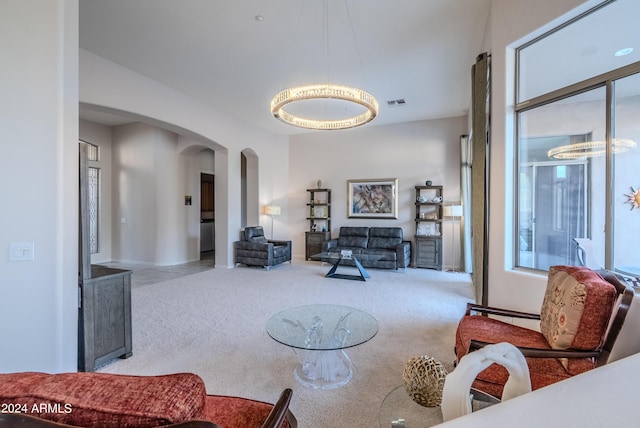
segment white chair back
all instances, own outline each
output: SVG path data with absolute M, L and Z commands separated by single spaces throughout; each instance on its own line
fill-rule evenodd
M 572 238 L 577 245 L 577 255 L 580 265 L 585 266 L 593 270 L 597 270 L 602 269 L 604 265 L 597 259 L 593 246 L 592 240 L 588 238 Z

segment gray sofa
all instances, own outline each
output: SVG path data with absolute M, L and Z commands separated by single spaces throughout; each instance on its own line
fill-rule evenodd
M 240 234 L 240 240 L 234 243 L 235 264 L 243 264 L 251 266 L 264 266 L 267 270 L 272 266 L 288 261 L 291 262 L 291 241 L 268 240 L 264 235 L 263 226 L 255 226 L 251 227 L 246 227 Z
M 355 258 L 359 254 L 375 254 L 383 256 L 378 260 L 359 260 L 364 267 L 395 269 L 405 268 L 409 266 L 411 257 L 411 245 L 409 241 L 403 241 L 403 229 L 399 227 L 341 227 L 337 238 L 323 242 L 323 252 L 339 253 L 343 250 L 350 250 Z M 349 265 L 354 265 L 353 261 L 343 259 L 342 263 Z M 329 262 L 328 257 L 325 261 Z

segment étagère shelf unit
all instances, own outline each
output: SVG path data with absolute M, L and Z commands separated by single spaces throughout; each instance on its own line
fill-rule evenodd
M 325 188 L 317 188 L 315 189 L 307 189 L 308 195 L 308 200 L 307 204 L 308 210 L 309 231 L 305 232 L 305 259 L 308 260 L 314 255 L 322 252 L 322 246 L 323 242 L 331 239 L 331 189 Z
M 416 226 L 414 260 L 414 266 L 420 268 L 428 268 L 442 270 L 443 266 L 442 257 L 442 230 L 443 208 L 443 186 L 439 185 L 431 186 L 415 186 L 415 220 Z

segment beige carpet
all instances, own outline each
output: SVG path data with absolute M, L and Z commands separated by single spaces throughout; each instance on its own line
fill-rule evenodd
M 300 428 L 379 427 L 380 406 L 387 395 L 402 383 L 403 366 L 411 357 L 425 354 L 440 360 L 448 370 L 452 370 L 455 328 L 464 311 L 465 304 L 473 299 L 469 275 L 421 269 L 408 269 L 404 272 L 370 269 L 371 278 L 366 282 L 323 278 L 330 266 L 311 262 L 278 265 L 269 271 L 256 268 L 216 269 L 159 283 L 135 286 L 132 291 L 133 331 L 133 356 L 125 360 L 117 360 L 98 371 L 112 373 L 148 375 L 193 371 L 204 379 L 209 393 L 240 396 L 274 402 L 283 388 L 290 387 L 294 390 L 291 408 L 298 420 Z M 298 359 L 293 350 L 272 340 L 265 331 L 266 322 L 274 314 L 289 307 L 318 303 L 342 304 L 366 311 L 378 320 L 379 332 L 371 341 L 347 350 L 354 367 L 353 379 L 342 388 L 330 390 L 314 390 L 298 384 L 292 374 Z M 426 412 L 423 427 L 438 424 L 439 412 Z M 385 420 L 381 426 L 390 428 L 391 422 Z

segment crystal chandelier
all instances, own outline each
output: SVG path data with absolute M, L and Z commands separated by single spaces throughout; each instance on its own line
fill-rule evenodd
M 576 143 L 557 147 L 548 151 L 548 157 L 555 159 L 570 160 L 580 159 L 588 157 L 604 156 L 606 152 L 606 141 L 594 141 L 590 142 Z M 636 143 L 629 139 L 612 139 L 611 152 L 615 154 L 627 151 L 636 147 Z
M 349 86 L 329 83 L 319 83 L 292 87 L 282 90 L 272 98 L 270 106 L 272 115 L 277 119 L 294 126 L 314 130 L 336 130 L 352 128 L 363 125 L 373 120 L 378 115 L 378 103 L 373 95 L 361 89 Z M 362 113 L 349 117 L 334 119 L 328 119 L 308 117 L 303 117 L 286 110 L 285 107 L 290 106 L 296 102 L 312 100 L 324 100 L 331 99 L 344 101 L 365 109 Z M 324 43 L 325 57 L 328 57 L 328 11 L 327 0 L 324 0 Z M 353 30 L 350 16 L 348 16 L 352 34 Z M 345 0 L 345 6 L 348 15 L 348 7 Z
M 286 89 L 278 93 L 271 101 L 271 111 L 274 117 L 294 126 L 317 130 L 335 130 L 356 127 L 369 122 L 376 117 L 378 110 L 378 103 L 372 95 L 360 89 L 346 86 L 329 84 L 313 84 L 311 85 L 299 86 Z M 284 107 L 289 104 L 297 101 L 324 98 L 333 98 L 358 104 L 368 109 L 359 115 L 343 119 L 333 120 L 325 120 L 299 117 L 286 111 Z

